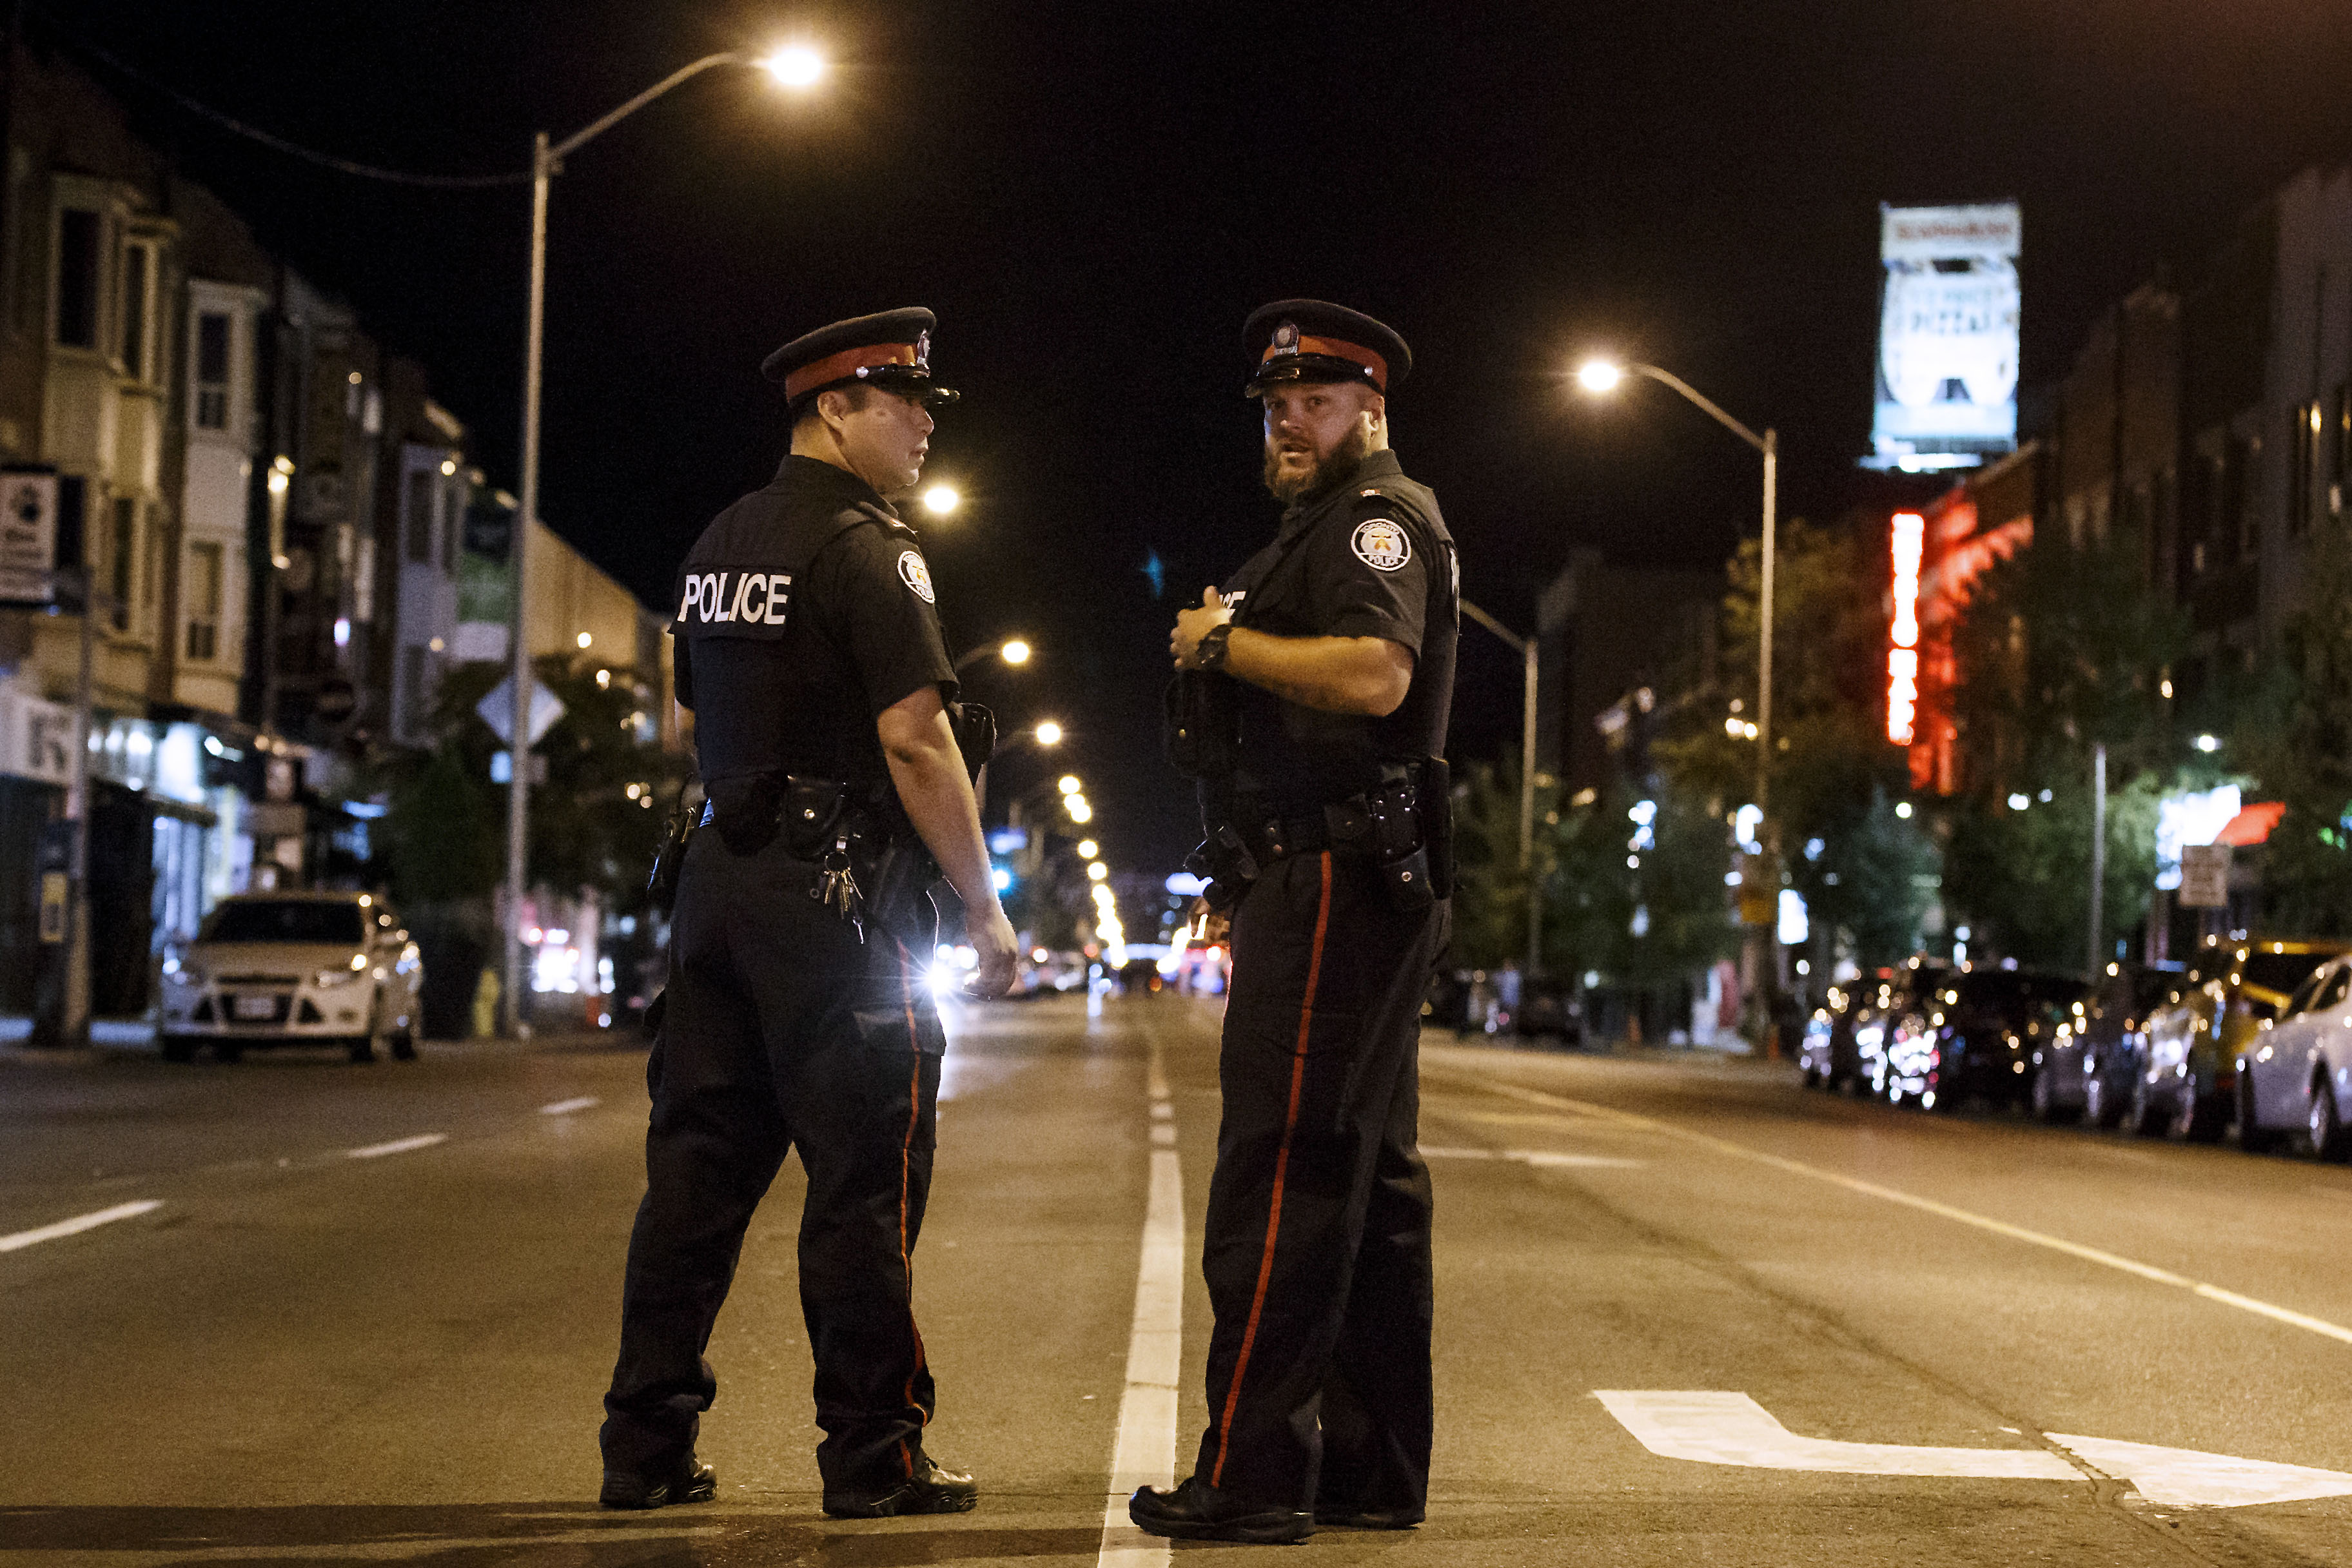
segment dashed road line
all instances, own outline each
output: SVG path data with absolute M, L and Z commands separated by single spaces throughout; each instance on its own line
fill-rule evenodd
M 162 1206 L 163 1200 L 138 1200 L 86 1214 L 32 1229 L 0 1237 L 0 1253 L 11 1252 L 39 1244 L 85 1232 L 105 1225 L 147 1214 Z
M 378 1144 L 342 1151 L 344 1157 L 352 1159 L 373 1159 L 427 1148 L 446 1142 L 448 1135 L 436 1132 L 418 1135 Z
M 1825 1183 L 2117 1270 L 2351 1345 L 2352 1329 L 2095 1247 L 1883 1185 L 1845 1175 L 1641 1115 L 1496 1080 L 1486 1080 L 1465 1087 L 1676 1138 L 1724 1154 Z
M 540 1108 L 540 1114 L 550 1116 L 561 1116 L 594 1108 L 602 1102 L 597 1097 L 585 1096 L 556 1101 Z
M 1495 1161 L 1522 1163 L 1539 1168 L 1604 1168 L 1631 1169 L 1645 1167 L 1649 1162 L 1636 1159 L 1541 1150 L 1492 1149 L 1474 1147 L 1433 1147 L 1423 1145 L 1419 1151 L 1424 1158 Z

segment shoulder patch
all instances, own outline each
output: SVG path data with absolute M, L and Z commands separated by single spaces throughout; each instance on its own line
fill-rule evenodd
M 897 563 L 898 574 L 908 588 L 927 604 L 935 604 L 935 594 L 925 561 L 919 552 L 910 549 L 901 552 Z
M 1412 558 L 1409 531 L 1396 521 L 1383 517 L 1367 520 L 1356 525 L 1349 545 L 1356 556 L 1379 572 L 1396 572 Z

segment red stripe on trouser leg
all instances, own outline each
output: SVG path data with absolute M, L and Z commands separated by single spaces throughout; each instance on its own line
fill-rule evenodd
M 1330 909 L 1333 863 L 1328 850 L 1319 854 L 1320 894 L 1296 1040 L 1286 1116 L 1272 1183 L 1266 1234 L 1252 1305 L 1218 1429 L 1218 1456 L 1208 1484 L 1221 1487 L 1223 1468 L 1229 1452 L 1230 1433 L 1271 1279 L 1291 1144 L 1297 1124 L 1313 1010 Z

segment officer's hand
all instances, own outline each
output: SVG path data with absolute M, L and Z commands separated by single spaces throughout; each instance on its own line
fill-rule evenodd
M 1017 937 L 1000 904 L 992 900 L 984 912 L 967 910 L 966 934 L 978 957 L 977 970 L 963 988 L 967 994 L 979 999 L 997 998 L 1008 993 L 1013 984 L 1017 950 Z
M 1210 906 L 1205 897 L 1197 897 L 1187 915 L 1191 939 L 1220 945 L 1226 943 L 1230 931 L 1230 917 L 1226 912 L 1216 910 Z
M 1231 621 L 1232 612 L 1224 605 L 1215 586 L 1205 588 L 1202 606 L 1180 611 L 1170 646 L 1175 667 L 1181 670 L 1198 669 L 1197 650 L 1202 637 L 1214 626 Z

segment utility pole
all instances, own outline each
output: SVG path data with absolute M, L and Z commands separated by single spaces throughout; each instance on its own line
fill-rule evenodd
M 1522 741 L 1518 831 L 1520 867 L 1527 884 L 1526 976 L 1532 981 L 1540 961 L 1542 910 L 1537 877 L 1533 838 L 1539 662 L 1538 639 L 1516 635 L 1483 609 L 1464 599 L 1461 609 L 1521 656 L 1523 665 Z
M 2106 748 L 2103 742 L 2093 745 L 2094 797 L 2086 965 L 2086 973 L 2095 982 L 2105 970 L 2102 955 L 2103 898 L 2105 853 L 2106 780 Z

